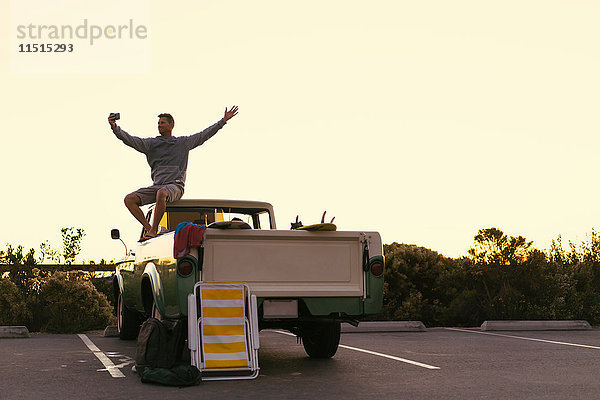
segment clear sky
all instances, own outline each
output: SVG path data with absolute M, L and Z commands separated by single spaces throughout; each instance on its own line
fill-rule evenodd
M 298 213 L 304 223 L 317 222 L 325 209 L 342 230 L 378 230 L 386 243 L 401 242 L 421 245 L 451 256 L 465 255 L 478 229 L 495 226 L 512 235 L 523 235 L 543 250 L 560 234 L 567 240 L 581 241 L 600 221 L 598 175 L 600 84 L 600 2 L 590 0 L 446 1 L 208 1 L 146 1 L 147 7 L 120 13 L 118 2 L 109 5 L 117 17 L 147 18 L 149 57 L 138 67 L 117 52 L 101 58 L 114 69 L 104 73 L 77 72 L 20 74 L 10 70 L 17 45 L 9 0 L 2 0 L 0 72 L 2 120 L 2 221 L 0 249 L 7 243 L 37 248 L 44 239 L 59 247 L 61 226 L 81 227 L 86 231 L 81 259 L 112 259 L 123 255 L 123 245 L 110 239 L 110 228 L 119 227 L 126 242 L 133 246 L 140 228 L 123 205 L 124 194 L 152 183 L 144 156 L 115 139 L 106 120 L 109 112 L 121 112 L 121 127 L 139 137 L 157 136 L 157 114 L 170 111 L 176 119 L 175 136 L 192 134 L 221 119 L 225 106 L 238 105 L 241 111 L 215 137 L 191 152 L 184 198 L 222 198 L 263 200 L 274 204 L 279 229 L 286 229 Z M 68 13 L 68 1 L 56 1 L 54 11 L 61 9 L 76 22 L 95 14 Z M 49 24 L 42 11 L 31 7 L 31 22 Z M 113 70 L 120 64 L 126 75 Z

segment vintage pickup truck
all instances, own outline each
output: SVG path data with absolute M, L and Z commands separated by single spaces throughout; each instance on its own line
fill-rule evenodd
M 136 339 L 141 321 L 151 315 L 171 319 L 185 319 L 187 315 L 187 298 L 197 281 L 245 282 L 258 299 L 259 329 L 285 329 L 301 337 L 308 356 L 319 358 L 331 358 L 338 348 L 341 321 L 357 325 L 359 318 L 379 313 L 382 305 L 384 261 L 381 237 L 377 232 L 277 230 L 272 205 L 266 202 L 226 200 L 181 200 L 168 205 L 159 227 L 164 233 L 155 238 L 139 242 L 136 249 L 116 265 L 114 285 L 119 334 L 122 339 Z M 201 247 L 191 249 L 189 256 L 176 260 L 173 253 L 175 227 L 182 222 L 190 222 L 207 226 Z M 113 239 L 119 239 L 118 230 L 112 230 Z M 152 216 L 152 207 L 146 216 L 150 222 Z

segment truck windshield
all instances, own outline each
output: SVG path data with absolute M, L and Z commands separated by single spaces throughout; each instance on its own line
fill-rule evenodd
M 208 225 L 214 222 L 234 220 L 234 218 L 239 219 L 247 223 L 254 229 L 270 229 L 270 223 L 269 212 L 265 209 L 219 208 L 183 207 L 176 207 L 170 208 L 168 206 L 166 212 L 161 221 L 160 225 L 170 231 L 174 231 L 178 224 L 182 222 L 190 222 L 200 225 Z

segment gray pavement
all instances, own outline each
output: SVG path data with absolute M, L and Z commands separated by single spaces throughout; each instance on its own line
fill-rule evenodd
M 333 359 L 315 360 L 307 358 L 302 347 L 294 337 L 271 331 L 261 331 L 261 349 L 259 355 L 261 375 L 254 381 L 203 382 L 200 386 L 180 389 L 142 384 L 131 369 L 136 342 L 101 336 L 103 332 L 88 333 L 87 337 L 122 371 L 124 378 L 113 378 L 79 336 L 32 334 L 30 339 L 0 339 L 0 400 L 39 399 L 143 399 L 147 400 L 184 399 L 337 399 L 342 397 L 352 399 L 381 397 L 397 399 L 587 399 L 600 398 L 600 385 L 595 375 L 600 365 L 600 330 L 533 332 L 484 332 L 466 329 L 456 330 L 437 328 L 421 332 L 350 333 L 342 335 L 342 345 Z

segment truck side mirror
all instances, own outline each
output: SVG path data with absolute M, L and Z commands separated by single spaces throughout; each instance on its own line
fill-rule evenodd
M 111 238 L 117 240 L 121 240 L 121 241 L 125 247 L 125 252 L 127 256 L 128 251 L 127 247 L 123 240 L 120 238 L 120 234 L 119 229 L 112 229 L 111 232 Z

